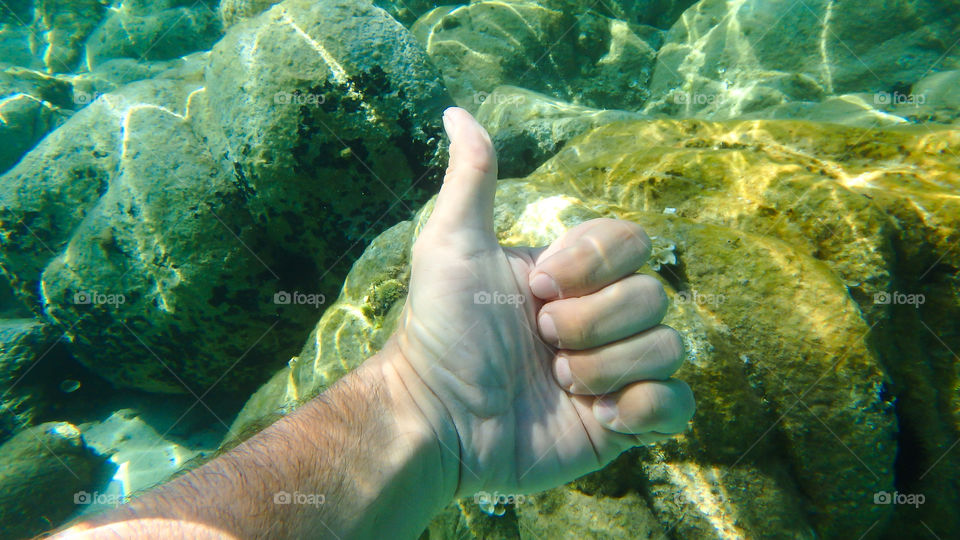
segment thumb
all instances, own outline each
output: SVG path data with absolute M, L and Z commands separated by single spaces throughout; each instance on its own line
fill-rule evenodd
M 493 206 L 497 176 L 497 160 L 491 140 L 487 132 L 466 110 L 456 107 L 450 107 L 444 111 L 443 119 L 444 127 L 451 142 L 449 150 L 449 162 L 441 189 L 436 201 L 434 209 L 425 227 L 442 234 L 458 231 L 478 232 L 490 239 L 494 239 L 493 216 Z

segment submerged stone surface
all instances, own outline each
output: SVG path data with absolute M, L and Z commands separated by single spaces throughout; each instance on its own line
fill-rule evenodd
M 651 99 L 645 108 L 646 112 L 725 119 L 791 101 L 819 101 L 830 95 L 858 92 L 879 93 L 878 103 L 896 93 L 908 95 L 910 86 L 934 70 L 956 69 L 958 57 L 950 52 L 959 18 L 956 1 L 916 0 L 837 2 L 830 0 L 795 2 L 788 0 L 702 0 L 688 9 L 669 31 L 663 47 L 658 51 L 657 65 L 650 84 Z
M 656 50 L 662 41 L 662 30 L 610 18 L 589 10 L 580 13 L 566 12 L 526 0 L 481 1 L 457 8 L 438 18 L 435 11 L 423 16 L 434 22 L 429 31 L 417 30 L 431 59 L 443 74 L 445 84 L 459 106 L 474 112 L 498 85 L 513 85 L 544 93 L 562 100 L 593 107 L 609 107 L 629 110 L 639 108 L 647 98 L 647 82 L 651 76 Z
M 450 101 L 434 68 L 406 30 L 381 9 L 348 1 L 289 0 L 259 17 L 237 24 L 209 55 L 195 55 L 171 72 L 99 96 L 46 139 L 0 180 L 0 233 L 4 242 L 0 264 L 21 300 L 66 331 L 72 352 L 86 365 L 116 385 L 157 392 L 203 392 L 216 385 L 225 390 L 252 389 L 263 380 L 264 367 L 293 352 L 316 319 L 326 294 L 333 298 L 348 268 L 351 252 L 390 223 L 408 216 L 436 189 L 441 175 L 439 138 L 441 111 Z
M 864 129 L 790 121 L 701 122 L 697 121 L 638 121 L 607 124 L 575 139 L 531 175 L 521 180 L 502 180 L 498 187 L 495 220 L 498 236 L 504 245 L 542 245 L 579 222 L 603 215 L 635 220 L 662 246 L 671 246 L 675 260 L 662 260 L 658 275 L 674 300 L 666 321 L 684 334 L 689 361 L 677 376 L 691 383 L 699 403 L 691 432 L 671 442 L 627 452 L 610 466 L 559 489 L 535 496 L 536 506 L 507 508 L 503 517 L 489 516 L 467 498 L 437 518 L 430 531 L 442 537 L 526 536 L 530 530 L 551 530 L 548 500 L 577 499 L 587 514 L 604 515 L 608 497 L 636 497 L 617 508 L 625 522 L 640 523 L 650 536 L 666 533 L 696 538 L 837 536 L 879 533 L 887 527 L 916 527 L 918 516 L 941 532 L 957 529 L 946 508 L 958 501 L 949 480 L 911 476 L 894 459 L 905 451 L 927 467 L 955 470 L 954 457 L 936 464 L 960 430 L 949 396 L 956 396 L 956 377 L 935 375 L 956 370 L 944 346 L 956 347 L 958 305 L 955 274 L 960 263 L 947 247 L 960 239 L 959 158 L 944 149 L 960 143 L 960 131 L 924 128 L 873 131 L 864 139 Z M 233 427 L 238 432 L 266 415 L 289 411 L 376 352 L 393 329 L 406 292 L 409 247 L 431 207 L 429 203 L 413 222 L 402 222 L 379 237 L 355 264 L 336 303 L 325 312 L 302 353 L 250 402 Z M 874 494 L 894 490 L 907 483 L 939 501 L 921 510 L 874 504 Z M 920 338 L 929 351 L 902 352 L 917 335 L 889 335 L 916 313 L 924 321 L 944 321 Z M 917 306 L 898 306 L 899 294 L 937 289 L 937 301 Z M 571 515 L 562 519 L 576 535 L 590 536 L 596 530 Z M 944 396 L 945 401 L 924 401 L 931 393 Z
M 104 459 L 86 446 L 79 430 L 67 422 L 49 422 L 23 431 L 0 447 L 0 509 L 0 528 L 6 536 L 13 538 L 31 537 L 47 531 L 66 519 L 78 509 L 90 503 L 98 484 L 111 470 Z

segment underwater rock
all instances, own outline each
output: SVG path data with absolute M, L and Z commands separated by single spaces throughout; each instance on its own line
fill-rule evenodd
M 71 78 L 73 89 L 73 102 L 78 109 L 90 104 L 103 94 L 114 91 L 122 86 L 136 81 L 154 78 L 175 79 L 189 79 L 202 80 L 203 70 L 206 65 L 206 57 L 210 53 L 202 52 L 171 60 L 157 61 L 136 60 L 131 58 L 120 58 L 108 60 L 98 65 L 90 71 L 77 74 Z
M 914 122 L 957 123 L 960 118 L 960 92 L 956 91 L 960 83 L 960 70 L 951 70 L 931 74 L 918 81 L 913 85 L 909 94 L 891 94 L 885 103 L 893 113 L 909 119 Z
M 698 0 L 605 0 L 597 2 L 590 0 L 540 0 L 539 3 L 552 8 L 575 13 L 591 9 L 605 16 L 626 21 L 631 23 L 648 25 L 663 29 L 669 29 L 689 6 L 693 5 Z
M 195 51 L 208 49 L 222 36 L 222 27 L 216 12 L 202 2 L 188 3 L 188 7 L 155 5 L 150 9 L 138 9 L 138 5 L 125 3 L 117 9 L 112 9 L 102 24 L 86 40 L 86 57 L 89 68 L 93 69 L 110 59 L 121 58 L 131 58 L 139 60 L 169 60 Z
M 18 23 L 10 23 L 6 24 L 0 23 L 0 50 L 3 50 L 3 55 L 0 59 L 0 67 L 19 66 L 39 70 L 45 70 L 46 68 L 41 59 L 34 54 L 31 48 L 31 40 L 33 35 L 29 26 L 25 26 Z
M 196 441 L 178 441 L 167 432 L 159 433 L 156 427 L 144 420 L 143 414 L 131 409 L 120 409 L 102 420 L 78 425 L 86 445 L 100 455 L 109 457 L 110 465 L 124 472 L 97 486 L 97 490 L 109 502 L 124 502 L 147 489 L 163 483 L 193 460 L 201 460 L 212 448 L 200 449 L 190 445 Z M 100 500 L 92 500 L 89 506 L 83 509 L 83 514 L 106 509 Z
M 384 11 L 362 2 L 287 0 L 257 18 L 238 23 L 213 50 L 206 78 L 212 121 L 203 125 L 210 144 L 235 172 L 238 184 L 251 193 L 250 210 L 256 220 L 271 220 L 270 233 L 287 249 L 293 262 L 312 259 L 322 273 L 338 264 L 340 277 L 347 273 L 341 257 L 375 236 L 373 229 L 381 230 L 413 213 L 412 201 L 424 201 L 438 188 L 445 166 L 441 153 L 441 110 L 452 104 L 435 68 L 410 34 Z M 343 278 L 339 277 L 320 284 L 334 294 Z
M 23 380 L 35 366 L 50 350 L 56 341 L 56 337 L 49 326 L 33 319 L 0 319 L 0 388 L 4 389 L 0 402 L 0 443 L 31 424 L 42 401 L 42 396 L 38 395 L 32 379 Z
M 578 15 L 549 8 L 532 1 L 511 0 L 507 1 L 481 1 L 455 9 L 437 20 L 423 43 L 431 59 L 440 69 L 447 87 L 459 106 L 474 112 L 497 86 L 512 84 L 577 104 L 601 108 L 638 109 L 648 97 L 647 86 L 663 32 L 652 27 L 633 24 L 587 11 Z M 430 12 L 425 17 L 435 18 L 437 14 Z
M 32 37 L 38 42 L 33 44 L 33 49 L 40 50 L 43 62 L 48 71 L 56 73 L 67 73 L 72 71 L 79 65 L 83 52 L 83 45 L 89 35 L 98 25 L 107 12 L 106 3 L 99 0 L 37 0 L 35 21 L 33 22 Z
M 250 18 L 260 14 L 279 2 L 279 0 L 221 0 L 219 7 L 220 16 L 226 28 L 242 20 Z M 411 25 L 416 19 L 436 6 L 443 3 L 432 0 L 373 0 L 373 4 L 388 12 L 392 17 L 406 26 Z
M 910 86 L 933 69 L 954 69 L 958 63 L 957 57 L 947 55 L 954 40 L 956 26 L 960 21 L 956 3 L 933 0 L 909 0 L 856 2 L 769 0 L 746 0 L 738 3 L 724 0 L 702 0 L 688 9 L 671 29 L 659 54 L 650 87 L 652 97 L 644 112 L 718 119 L 730 118 L 789 101 L 818 101 L 829 95 L 860 92 L 878 93 L 877 103 L 894 92 L 905 93 Z
M 385 10 L 393 17 L 404 25 L 409 27 L 421 16 L 435 8 L 443 4 L 452 4 L 456 2 L 446 2 L 434 0 L 374 0 L 373 4 Z M 459 3 L 462 4 L 468 4 L 467 0 Z
M 865 128 L 902 126 L 911 122 L 906 115 L 902 116 L 883 110 L 874 103 L 874 94 L 857 93 L 828 97 L 819 102 L 797 101 L 786 102 L 754 112 L 739 115 L 736 119 L 795 120 L 806 120 L 818 122 L 825 122 Z
M 78 509 L 89 503 L 95 493 L 97 484 L 111 471 L 106 461 L 86 446 L 79 430 L 67 422 L 49 422 L 24 431 L 0 446 L 0 528 L 6 537 L 15 538 L 31 537 L 47 531 L 63 522 Z
M 158 392 L 202 392 L 214 386 L 245 394 L 263 382 L 264 368 L 293 353 L 316 319 L 327 294 L 333 297 L 348 269 L 349 253 L 389 224 L 411 214 L 437 187 L 444 169 L 440 159 L 441 110 L 451 103 L 426 55 L 402 26 L 380 9 L 352 2 L 290 0 L 257 18 L 236 24 L 210 55 L 195 54 L 161 75 L 99 96 L 48 137 L 0 180 L 0 230 L 3 240 L 0 265 L 17 293 L 36 312 L 66 329 L 71 350 L 83 364 L 118 386 Z M 271 44 L 250 52 L 245 46 L 260 41 Z
M 500 86 L 485 98 L 476 114 L 477 120 L 487 129 L 497 152 L 499 175 L 506 178 L 524 176 L 530 173 L 576 136 L 602 124 L 616 121 L 641 119 L 642 115 L 634 112 L 608 109 L 593 109 L 564 102 L 546 95 L 511 86 Z
M 254 17 L 278 3 L 281 0 L 221 0 L 218 9 L 224 28 L 228 28 L 239 21 Z
M 4 3 L 5 10 L 0 11 L 0 23 L 9 24 L 25 24 L 32 19 L 32 12 L 34 5 L 34 0 L 9 0 Z
M 4 143 L 0 148 L 0 175 L 10 168 L 45 135 L 63 123 L 70 116 L 73 105 L 71 97 L 72 92 L 69 83 L 42 73 L 19 67 L 11 67 L 0 70 L 0 138 Z
M 674 302 L 665 322 L 682 332 L 689 359 L 677 376 L 689 382 L 699 401 L 691 432 L 673 441 L 628 452 L 605 469 L 537 497 L 568 499 L 572 490 L 594 495 L 580 499 L 583 512 L 601 515 L 604 497 L 640 496 L 662 527 L 686 538 L 836 536 L 880 534 L 888 524 L 919 533 L 917 517 L 947 535 L 957 527 L 947 508 L 959 502 L 945 477 L 918 479 L 928 467 L 957 467 L 949 455 L 936 465 L 960 432 L 955 403 L 957 363 L 948 350 L 957 346 L 959 256 L 948 247 L 960 240 L 960 201 L 956 196 L 960 159 L 944 149 L 960 145 L 960 131 L 922 127 L 873 130 L 797 121 L 702 122 L 689 120 L 616 122 L 576 137 L 528 178 L 499 181 L 495 214 L 497 236 L 504 245 L 543 245 L 577 223 L 602 215 L 635 220 L 672 251 L 676 261 L 662 260 L 658 275 Z M 407 286 L 409 249 L 432 206 L 429 202 L 412 222 L 402 222 L 379 237 L 353 267 L 336 302 L 327 309 L 301 353 L 248 403 L 232 430 L 242 431 L 270 415 L 288 412 L 375 353 L 395 327 Z M 435 520 L 430 535 L 455 537 L 484 513 L 465 499 Z M 896 482 L 925 492 L 929 509 L 874 503 L 875 494 L 894 491 Z M 890 328 L 908 321 L 901 308 L 937 325 L 898 338 Z M 901 305 L 904 293 L 937 288 L 937 300 L 921 306 Z M 515 504 L 500 519 L 511 521 L 532 511 Z M 917 460 L 906 469 L 894 461 L 900 451 Z M 908 348 L 921 331 L 929 349 Z M 570 532 L 590 536 L 589 524 Z

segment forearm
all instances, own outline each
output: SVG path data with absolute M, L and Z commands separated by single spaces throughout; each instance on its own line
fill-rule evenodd
M 217 459 L 145 494 L 125 506 L 82 523 L 63 532 L 81 538 L 168 538 L 173 537 L 370 538 L 389 530 L 390 537 L 415 538 L 436 511 L 448 502 L 456 492 L 457 448 L 448 449 L 422 416 L 421 408 L 404 389 L 403 367 L 375 356 L 323 394 Z

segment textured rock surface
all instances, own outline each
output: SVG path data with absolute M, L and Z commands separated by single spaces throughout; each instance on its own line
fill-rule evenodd
M 113 58 L 131 58 L 139 60 L 168 60 L 194 51 L 209 49 L 222 35 L 222 28 L 217 12 L 203 2 L 177 2 L 167 1 L 151 6 L 136 2 L 122 4 L 120 8 L 112 10 L 101 25 L 90 36 L 86 43 L 86 55 L 88 67 L 93 68 Z
M 534 92 L 511 86 L 501 86 L 486 97 L 475 115 L 490 134 L 497 152 L 499 175 L 506 178 L 524 176 L 532 171 L 563 147 L 569 140 L 590 129 L 609 122 L 643 118 L 640 114 L 628 111 L 595 109 L 574 105 Z
M 98 0 L 36 0 L 36 13 L 31 34 L 32 38 L 38 42 L 33 44 L 33 48 L 38 51 L 47 70 L 58 73 L 72 72 L 81 60 L 84 42 L 106 14 L 106 4 Z
M 437 74 L 411 36 L 382 10 L 348 1 L 289 1 L 258 18 L 237 24 L 208 57 L 199 54 L 172 73 L 101 96 L 47 138 L 0 181 L 0 222 L 4 243 L 0 264 L 19 296 L 40 313 L 67 329 L 72 349 L 81 361 L 117 385 L 161 392 L 203 391 L 216 384 L 232 389 L 261 383 L 265 366 L 292 352 L 316 318 L 324 293 L 333 297 L 346 272 L 350 252 L 381 229 L 411 213 L 439 183 L 439 112 L 450 103 Z M 284 301 L 283 294 L 311 294 L 317 302 Z
M 728 1 L 722 0 L 702 0 L 691 7 L 671 29 L 659 54 L 650 88 L 652 98 L 645 111 L 678 115 L 695 115 L 723 119 L 789 101 L 818 101 L 828 95 L 852 92 L 901 92 L 933 69 L 955 69 L 958 59 L 948 55 L 958 21 L 956 1 L 909 0 L 856 2 L 769 0 Z
M 589 11 L 576 15 L 522 0 L 477 2 L 454 10 L 439 19 L 426 37 L 424 45 L 433 61 L 443 73 L 445 83 L 459 106 L 474 112 L 495 87 L 505 84 L 523 87 L 581 105 L 627 109 L 639 108 L 647 98 L 646 86 L 652 72 L 656 49 L 662 41 L 662 32 L 652 27 L 632 24 Z
M 27 69 L 15 67 L 0 70 L 0 140 L 5 141 L 0 148 L 0 175 L 12 166 L 45 135 L 63 123 L 70 115 L 73 107 L 70 85 L 64 81 Z
M 23 378 L 35 367 L 35 363 L 52 347 L 55 341 L 50 328 L 32 319 L 0 319 L 0 387 L 3 391 L 0 401 L 0 441 L 4 441 L 22 429 L 32 424 L 38 404 L 34 385 L 35 379 L 31 378 L 24 382 Z
M 633 23 L 649 25 L 664 29 L 670 28 L 687 8 L 696 3 L 696 0 L 605 0 L 601 1 L 583 0 L 540 0 L 540 4 L 569 12 L 578 13 L 590 9 L 594 10 L 605 16 Z
M 46 531 L 64 520 L 89 499 L 96 486 L 109 472 L 104 460 L 86 446 L 78 429 L 67 422 L 49 422 L 23 431 L 0 447 L 0 527 L 6 536 L 12 538 L 31 537 Z
M 658 525 L 639 529 L 654 537 L 666 529 L 681 537 L 794 537 L 876 534 L 889 527 L 918 527 L 918 517 L 940 532 L 957 530 L 947 507 L 959 500 L 954 484 L 942 476 L 919 478 L 925 469 L 955 470 L 954 457 L 942 457 L 957 435 L 955 362 L 947 350 L 957 344 L 956 256 L 946 250 L 958 237 L 958 157 L 942 150 L 960 142 L 960 132 L 923 128 L 877 131 L 864 143 L 864 129 L 798 122 L 756 121 L 720 124 L 691 121 L 650 121 L 607 124 L 574 140 L 526 179 L 499 183 L 496 208 L 497 234 L 504 245 L 542 245 L 570 226 L 603 214 L 641 222 L 660 246 L 673 246 L 675 262 L 661 265 L 659 273 L 675 303 L 665 322 L 685 334 L 689 362 L 677 376 L 689 381 L 699 400 L 692 431 L 676 441 L 627 453 L 604 470 L 538 497 L 581 500 L 583 515 L 605 516 L 605 497 L 634 497 L 640 507 L 623 510 L 625 523 L 649 523 L 651 513 Z M 400 223 L 377 239 L 349 273 L 340 298 L 326 311 L 304 349 L 248 405 L 233 428 L 240 431 L 265 415 L 286 411 L 328 385 L 378 350 L 393 328 L 405 294 L 411 241 L 430 208 L 429 203 L 415 221 Z M 549 512 L 545 507 L 509 509 L 504 518 L 487 518 L 465 499 L 436 519 L 430 532 L 442 536 L 527 537 L 522 516 Z M 873 504 L 874 493 L 894 491 L 896 483 L 940 500 L 921 509 Z M 938 300 L 917 308 L 883 300 L 899 294 L 938 290 Z M 914 334 L 884 330 L 916 318 L 939 323 L 928 332 L 914 319 Z M 571 524 L 573 534 L 590 536 L 592 527 Z M 929 351 L 909 345 L 921 331 Z M 909 465 L 894 461 L 899 452 L 917 461 Z M 924 269 L 942 267 L 921 278 Z

